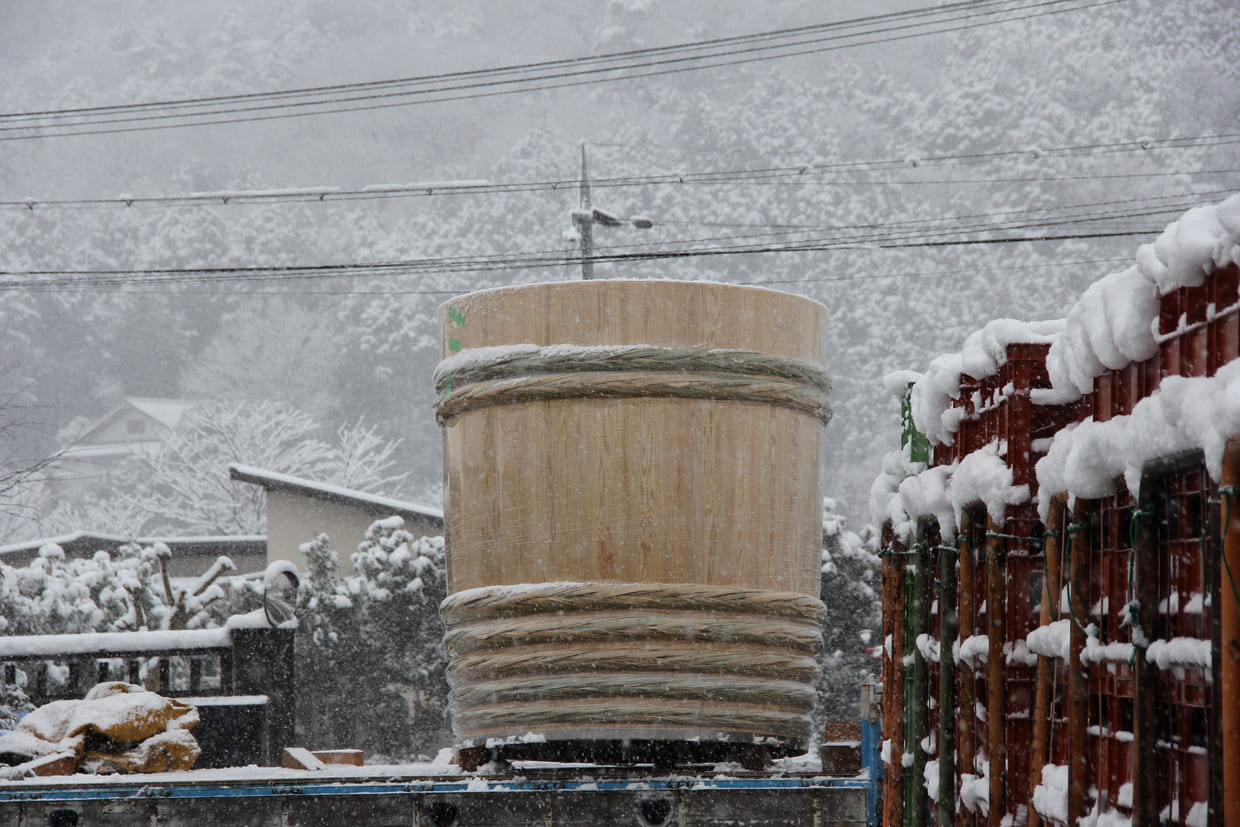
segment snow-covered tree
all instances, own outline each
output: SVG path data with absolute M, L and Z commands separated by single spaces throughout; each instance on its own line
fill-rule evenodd
M 14 366 L 0 366 L 0 537 L 9 536 L 34 519 L 42 503 L 41 488 L 49 467 L 54 464 L 57 456 L 40 449 L 40 434 L 47 428 L 38 424 L 38 413 L 31 404 L 30 383 L 22 379 Z
M 337 555 L 324 534 L 301 547 L 307 559 L 307 574 L 298 593 L 298 673 L 316 675 L 316 681 L 303 683 L 298 695 L 299 723 L 307 740 L 317 743 L 350 743 L 366 747 L 367 751 L 395 757 L 431 754 L 450 743 L 447 715 L 446 654 L 443 647 L 443 626 L 437 610 L 446 593 L 442 537 L 413 538 L 398 516 L 373 523 L 352 559 L 355 574 L 343 579 L 336 575 Z
M 835 501 L 827 497 L 824 501 L 821 599 L 827 604 L 829 612 L 825 629 L 816 717 L 819 722 L 857 720 L 859 689 L 868 676 L 881 672 L 881 661 L 868 652 L 879 645 L 881 636 L 881 562 L 877 555 L 876 538 L 868 527 L 859 534 L 848 529 Z
M 182 375 L 181 388 L 186 397 L 245 401 L 263 399 L 294 406 L 320 419 L 335 407 L 333 385 L 344 352 L 340 345 L 342 331 L 332 324 L 331 317 L 307 307 L 293 298 L 276 294 L 244 304 L 221 317 L 218 328 Z
M 0 731 L 13 729 L 22 715 L 34 709 L 33 705 L 21 686 L 14 684 L 0 683 Z
M 51 542 L 40 549 L 36 558 L 22 568 L 0 563 L 0 633 L 10 635 L 86 633 L 90 632 L 198 628 L 218 625 L 224 618 L 254 604 L 257 596 L 243 581 L 226 575 L 235 570 L 230 560 L 221 557 L 190 586 L 175 583 L 167 576 L 168 547 L 160 542 L 150 546 L 124 545 L 113 554 L 100 550 L 90 557 L 68 558 L 61 547 Z
M 222 402 L 197 406 L 187 411 L 157 454 L 134 456 L 113 475 L 111 488 L 84 505 L 59 507 L 44 523 L 45 530 L 76 530 L 86 528 L 138 536 L 157 534 L 255 534 L 264 531 L 264 491 L 253 486 L 230 480 L 228 464 L 241 463 L 361 490 L 389 494 L 402 485 L 406 474 L 395 472 L 394 443 L 383 438 L 374 427 L 360 422 L 337 429 L 334 444 L 320 438 L 321 426 L 307 414 L 282 403 Z

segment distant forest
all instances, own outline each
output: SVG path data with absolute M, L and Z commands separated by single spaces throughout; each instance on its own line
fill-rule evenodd
M 0 118 L 0 379 L 10 421 L 32 422 L 0 455 L 9 464 L 47 452 L 75 417 L 100 415 L 127 395 L 286 404 L 311 416 L 324 438 L 359 420 L 399 445 L 395 461 L 410 474 L 390 496 L 432 499 L 439 476 L 439 438 L 430 408 L 437 352 L 436 307 L 455 293 L 508 284 L 579 278 L 571 220 L 584 140 L 597 205 L 621 217 L 648 216 L 652 228 L 599 228 L 595 240 L 599 255 L 692 252 L 700 255 L 599 263 L 596 277 L 663 277 L 764 285 L 813 297 L 830 308 L 828 365 L 834 386 L 825 487 L 855 528 L 867 520 L 868 489 L 899 432 L 898 404 L 882 390 L 881 377 L 893 369 L 918 368 L 991 318 L 1056 318 L 1088 283 L 1123 265 L 1177 213 L 1240 189 L 1240 35 L 1232 2 L 1132 0 L 970 27 L 900 42 L 817 51 L 806 56 L 542 92 L 252 123 L 73 137 L 34 137 Z M 857 16 L 863 4 L 614 1 L 591 13 L 576 3 L 353 3 L 346 14 L 307 0 L 262 9 L 236 3 L 223 10 L 133 0 L 90 10 L 61 4 L 10 6 L 0 38 L 0 113 L 14 113 L 338 84 L 618 52 Z M 370 185 L 485 180 L 477 192 L 415 191 L 376 197 L 85 204 L 39 203 L 313 186 L 359 191 Z M 298 278 L 261 278 L 226 268 L 416 262 L 392 271 L 371 266 Z M 25 518 L 0 521 L 0 544 L 37 534 L 40 526 Z M 531 266 L 529 252 L 552 262 Z M 64 271 L 106 271 L 89 278 Z

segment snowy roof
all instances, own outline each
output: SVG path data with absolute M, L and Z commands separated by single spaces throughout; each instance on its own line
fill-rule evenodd
M 135 453 L 148 443 L 126 442 L 128 443 L 113 443 L 93 445 L 77 445 L 71 446 L 62 451 L 59 458 L 63 460 L 70 459 L 79 460 L 102 459 L 116 457 L 125 457 Z
M 139 398 L 130 397 L 126 399 L 126 403 L 158 421 L 170 429 L 176 426 L 184 412 L 195 405 L 193 401 L 177 399 Z
M 176 557 L 195 556 L 211 557 L 224 553 L 236 555 L 249 552 L 258 555 L 266 555 L 266 539 L 264 535 L 153 537 L 132 537 L 83 531 L 53 537 L 36 539 L 0 546 L 0 559 L 10 562 L 31 558 L 45 545 L 52 544 L 60 546 L 69 557 L 89 555 L 99 550 L 112 551 L 131 542 L 147 547 L 159 542 L 167 545 Z
M 183 414 L 197 403 L 191 400 L 154 398 L 126 397 L 123 402 L 91 424 L 77 440 L 79 444 L 66 450 L 66 454 L 84 451 L 82 443 L 90 442 L 91 438 L 118 417 L 131 409 L 140 412 L 168 430 L 175 428 Z
M 317 499 L 354 506 L 372 513 L 408 515 L 442 525 L 445 517 L 441 509 L 314 481 L 242 464 L 234 463 L 229 466 L 230 477 L 234 480 L 259 485 L 268 490 L 282 490 Z

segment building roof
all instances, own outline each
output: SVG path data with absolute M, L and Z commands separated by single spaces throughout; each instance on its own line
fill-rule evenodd
M 308 497 L 355 507 L 378 516 L 395 514 L 421 520 L 443 527 L 444 515 L 441 509 L 309 480 L 242 464 L 234 463 L 229 466 L 230 477 L 234 480 L 258 485 L 269 491 L 276 490 L 299 494 Z
M 130 397 L 124 401 L 129 405 L 137 409 L 166 427 L 170 429 L 175 428 L 183 414 L 197 403 L 189 400 L 178 399 L 144 398 Z
M 84 557 L 100 550 L 111 552 L 130 543 L 148 546 L 161 542 L 168 546 L 175 557 L 214 557 L 222 554 L 237 555 L 245 554 L 266 555 L 266 537 L 262 535 L 159 537 L 134 537 L 82 531 L 48 538 L 41 538 L 0 546 L 0 560 L 10 564 L 27 562 L 37 556 L 38 550 L 48 544 L 55 544 L 61 547 L 69 557 Z
M 63 451 L 62 456 L 68 458 L 93 459 L 130 454 L 139 443 L 148 443 L 158 438 L 154 435 L 148 435 L 140 439 L 130 439 L 123 442 L 98 443 L 97 437 L 107 426 L 130 410 L 136 410 L 168 431 L 175 429 L 185 411 L 197 404 L 191 400 L 127 397 L 121 404 L 90 424 L 73 443 Z

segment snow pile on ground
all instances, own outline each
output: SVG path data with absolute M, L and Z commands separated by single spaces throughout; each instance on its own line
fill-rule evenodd
M 27 714 L 14 731 L 0 737 L 0 762 L 19 765 L 14 768 L 20 774 L 21 765 L 45 756 L 63 754 L 74 756 L 78 770 L 88 772 L 161 772 L 190 769 L 201 751 L 189 730 L 199 722 L 199 715 L 194 707 L 123 682 L 107 682 L 96 685 L 82 700 L 53 701 Z

